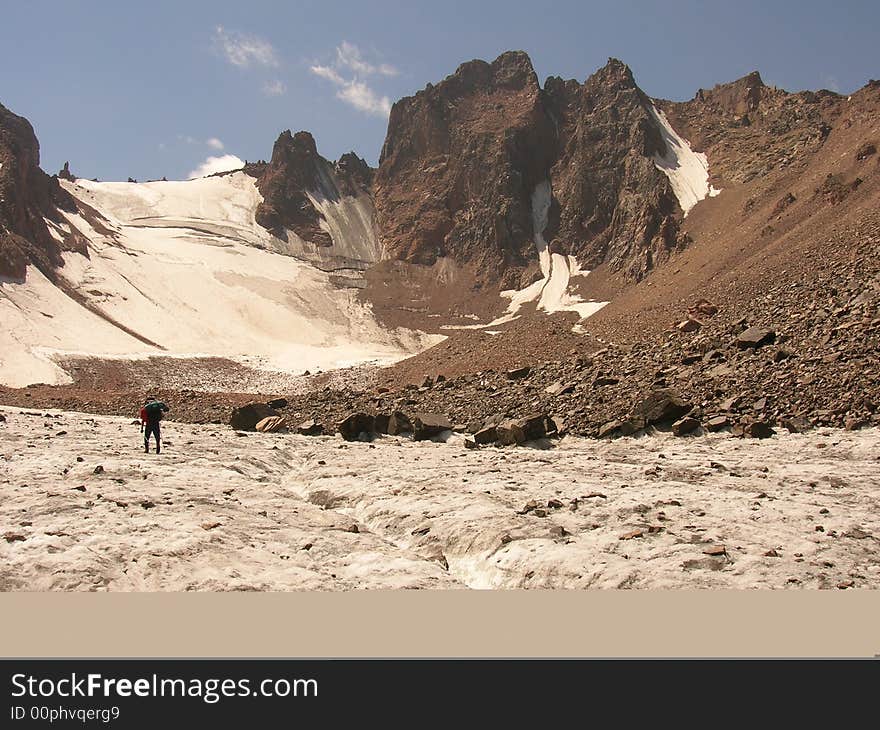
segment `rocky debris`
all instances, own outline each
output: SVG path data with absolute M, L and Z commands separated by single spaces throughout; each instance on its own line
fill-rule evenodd
M 338 426 L 338 430 L 344 440 L 351 441 L 355 441 L 365 438 L 371 438 L 375 433 L 375 416 L 361 412 L 349 414 Z
M 105 470 L 103 466 L 102 465 L 98 465 L 93 469 L 93 473 L 97 475 L 98 474 L 103 474 Z
M 323 435 L 324 431 L 323 425 L 318 423 L 315 419 L 308 419 L 308 420 L 301 422 L 296 429 L 297 434 L 305 436 L 316 436 Z
M 743 350 L 749 348 L 756 349 L 769 344 L 773 344 L 776 340 L 776 333 L 772 330 L 755 326 L 747 329 L 736 337 L 736 345 Z
M 856 153 L 856 161 L 863 161 L 877 152 L 876 145 L 872 142 L 864 142 L 858 149 Z
M 257 424 L 267 418 L 280 415 L 278 411 L 264 403 L 255 403 L 257 402 L 238 407 L 233 409 L 230 420 L 230 424 L 234 430 L 241 431 L 255 431 Z
M 4 538 L 8 543 L 12 543 L 18 541 L 23 541 L 26 539 L 24 535 L 17 533 L 9 532 L 4 533 Z
M 0 414 L 0 423 L 5 423 L 7 419 L 6 420 L 6 416 L 2 414 Z
M 452 430 L 452 424 L 446 416 L 434 413 L 416 413 L 412 419 L 413 433 L 414 440 L 426 440 L 441 435 L 443 432 Z
M 258 422 L 255 426 L 256 431 L 265 433 L 282 432 L 286 432 L 288 428 L 286 419 L 282 416 L 268 416 Z
M 284 398 L 277 398 L 267 402 L 268 406 L 273 409 L 285 409 L 288 405 L 288 400 Z

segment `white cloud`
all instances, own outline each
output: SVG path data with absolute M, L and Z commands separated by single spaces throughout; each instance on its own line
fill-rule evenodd
M 239 169 L 244 166 L 244 161 L 232 154 L 228 154 L 220 156 L 210 156 L 195 169 L 188 174 L 187 178 L 190 179 L 207 176 L 215 173 Z
M 277 67 L 279 64 L 276 52 L 273 46 L 266 40 L 254 35 L 250 35 L 234 31 L 227 31 L 221 26 L 216 26 L 214 35 L 214 39 L 229 62 L 234 65 L 245 68 L 255 66 Z
M 391 103 L 387 96 L 380 96 L 372 89 L 363 82 L 352 81 L 345 83 L 343 87 L 337 91 L 337 97 L 361 111 L 387 117 L 391 109 Z
M 223 150 L 224 146 L 223 142 L 219 139 L 215 137 L 210 137 L 212 138 L 207 139 L 205 143 L 207 146 L 215 150 Z
M 338 67 L 346 68 L 358 74 L 368 76 L 378 74 L 388 76 L 394 76 L 399 73 L 396 68 L 388 64 L 383 64 L 376 66 L 365 61 L 359 48 L 355 45 L 343 40 L 336 50 L 337 64 Z
M 280 96 L 286 94 L 286 86 L 281 80 L 275 80 L 271 81 L 268 81 L 263 84 L 262 90 L 265 95 L 270 96 Z
M 375 65 L 366 61 L 358 47 L 344 40 L 336 49 L 336 59 L 332 65 L 312 64 L 309 70 L 317 76 L 329 81 L 339 88 L 336 93 L 337 98 L 363 112 L 380 116 L 389 116 L 391 105 L 389 98 L 377 92 L 362 79 L 371 76 L 397 76 L 398 70 L 389 64 Z
M 338 85 L 344 85 L 345 81 L 340 74 L 331 67 L 320 65 L 314 65 L 310 67 L 311 72 L 316 75 L 326 79 Z

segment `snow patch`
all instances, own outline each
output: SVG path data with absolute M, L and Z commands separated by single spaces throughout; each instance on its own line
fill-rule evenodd
M 571 277 L 588 275 L 589 271 L 582 270 L 575 257 L 550 252 L 543 233 L 547 226 L 552 194 L 550 182 L 546 180 L 537 185 L 531 196 L 532 219 L 535 243 L 542 277 L 523 289 L 502 291 L 501 296 L 509 299 L 510 303 L 504 315 L 486 324 L 457 326 L 447 325 L 442 329 L 480 329 L 497 326 L 518 319 L 519 311 L 524 304 L 537 301 L 537 309 L 550 313 L 569 311 L 576 312 L 583 321 L 604 307 L 609 302 L 587 301 L 578 295 L 568 292 Z
M 659 126 L 666 148 L 666 155 L 654 155 L 655 166 L 666 175 L 685 215 L 698 202 L 709 196 L 713 197 L 722 192 L 708 184 L 708 160 L 706 154 L 694 152 L 688 143 L 675 131 L 662 111 L 652 104 L 649 110 Z

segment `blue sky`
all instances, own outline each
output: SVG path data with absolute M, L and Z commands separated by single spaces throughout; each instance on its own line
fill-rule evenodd
M 726 2 L 671 0 L 664 2 L 482 2 L 475 0 L 320 2 L 167 2 L 64 2 L 4 0 L 0 20 L 0 102 L 32 121 L 41 143 L 43 168 L 54 174 L 67 159 L 76 174 L 103 179 L 186 178 L 210 157 L 269 158 L 275 137 L 284 129 L 312 131 L 323 156 L 333 159 L 351 149 L 375 165 L 385 136 L 388 104 L 452 73 L 459 63 L 474 58 L 492 59 L 506 49 L 526 50 L 542 83 L 549 74 L 582 80 L 614 55 L 630 65 L 640 86 L 652 97 L 690 99 L 698 88 L 732 80 L 758 68 L 766 82 L 791 90 L 830 88 L 847 94 L 880 74 L 880 3 L 874 1 Z

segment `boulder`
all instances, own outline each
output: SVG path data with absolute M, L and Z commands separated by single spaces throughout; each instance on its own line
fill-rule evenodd
M 646 425 L 671 424 L 684 416 L 690 411 L 692 406 L 681 398 L 676 392 L 670 389 L 661 389 L 650 393 L 636 408 L 637 415 L 644 418 Z
M 673 423 L 672 428 L 673 435 L 682 436 L 692 433 L 698 429 L 700 425 L 700 423 L 698 419 L 686 416 Z
M 794 416 L 794 417 L 783 419 L 781 425 L 791 433 L 802 433 L 810 430 L 811 426 L 810 422 L 805 418 L 801 416 Z
M 233 409 L 230 421 L 230 424 L 234 430 L 241 431 L 253 431 L 259 422 L 269 417 L 279 415 L 274 409 L 264 403 L 252 403 Z
M 288 403 L 287 399 L 283 398 L 279 398 L 268 401 L 267 404 L 270 408 L 277 409 L 282 409 L 287 407 Z
M 575 386 L 572 384 L 566 384 L 560 381 L 557 381 L 545 389 L 545 393 L 555 397 L 556 396 L 573 392 Z
M 450 431 L 452 428 L 452 424 L 446 416 L 440 414 L 430 413 L 417 413 L 412 420 L 413 432 L 413 436 L 414 440 L 426 440 L 439 435 L 445 431 Z
M 256 431 L 265 433 L 280 432 L 287 432 L 287 422 L 283 416 L 269 416 L 258 422 L 255 426 Z
M 384 414 L 380 413 L 375 416 L 375 431 L 379 434 L 388 434 L 389 430 L 389 425 L 391 416 L 388 414 Z
M 497 425 L 496 430 L 499 443 L 503 445 L 520 444 L 545 437 L 546 433 L 546 416 L 542 414 L 531 414 L 523 418 L 517 419 L 509 419 Z
M 694 318 L 689 318 L 677 324 L 678 331 L 685 333 L 689 333 L 697 331 L 703 327 L 702 322 Z
M 297 426 L 296 430 L 299 435 L 310 436 L 316 436 L 324 434 L 324 427 L 313 419 L 309 419 L 301 423 Z
M 600 427 L 597 433 L 598 438 L 610 438 L 616 435 L 620 435 L 618 433 L 622 424 L 619 420 L 613 420 L 605 423 Z
M 349 414 L 338 426 L 338 431 L 346 441 L 355 441 L 360 439 L 363 434 L 370 438 L 375 432 L 375 420 L 374 416 L 360 412 Z
M 710 432 L 716 432 L 722 430 L 730 425 L 730 421 L 727 416 L 720 415 L 722 416 L 716 416 L 708 420 L 705 425 L 706 430 Z
M 493 423 L 479 430 L 473 434 L 475 442 L 480 445 L 492 443 L 498 440 L 497 428 Z
M 506 376 L 508 380 L 514 380 L 526 378 L 531 373 L 531 368 L 527 366 L 522 367 L 510 370 L 507 371 Z
M 744 434 L 749 437 L 762 439 L 771 437 L 776 433 L 769 424 L 763 421 L 754 421 L 754 422 L 747 424 L 744 429 Z
M 547 436 L 553 436 L 558 438 L 564 435 L 566 430 L 565 427 L 565 422 L 561 416 L 546 417 L 545 430 Z
M 705 317 L 710 317 L 715 315 L 718 311 L 718 307 L 705 299 L 698 299 L 693 305 L 688 308 L 688 312 L 689 316 L 694 317 L 701 315 Z
M 387 430 L 388 435 L 399 435 L 405 433 L 409 433 L 413 432 L 413 426 L 409 417 L 401 411 L 395 411 L 390 415 Z
M 736 345 L 741 349 L 756 349 L 769 344 L 773 344 L 776 339 L 776 333 L 772 330 L 755 326 L 747 329 L 736 337 Z

